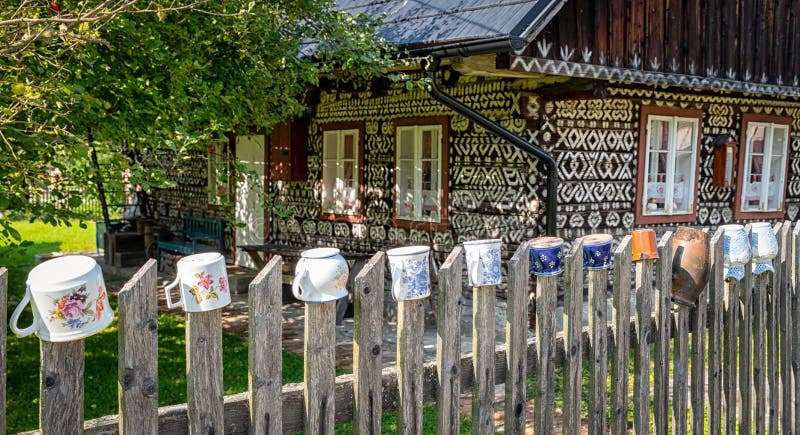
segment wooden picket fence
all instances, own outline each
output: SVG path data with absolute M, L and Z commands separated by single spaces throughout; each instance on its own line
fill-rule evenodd
M 471 390 L 473 433 L 492 434 L 495 429 L 495 384 L 505 383 L 504 432 L 520 435 L 530 425 L 536 434 L 550 434 L 557 428 L 570 435 L 588 429 L 589 434 L 656 433 L 800 433 L 800 384 L 791 381 L 800 377 L 800 262 L 800 225 L 775 224 L 781 250 L 775 262 L 776 272 L 754 277 L 749 270 L 741 283 L 723 281 L 723 244 L 720 230 L 711 237 L 711 276 L 709 285 L 693 310 L 673 306 L 670 296 L 673 233 L 668 232 L 658 242 L 659 259 L 632 263 L 630 237 L 623 237 L 614 253 L 614 269 L 583 272 L 580 240 L 572 245 L 563 277 L 537 277 L 535 340 L 528 340 L 529 257 L 527 244 L 521 244 L 508 262 L 506 345 L 495 347 L 495 287 L 473 288 L 473 353 L 462 355 L 460 322 L 464 261 L 463 248 L 456 246 L 438 272 L 436 361 L 423 361 L 423 301 L 399 301 L 396 367 L 382 370 L 385 253 L 379 251 L 355 278 L 354 374 L 334 376 L 335 303 L 307 304 L 305 315 L 305 383 L 281 385 L 281 257 L 274 256 L 249 286 L 249 392 L 223 396 L 221 311 L 186 314 L 188 403 L 158 408 L 156 265 L 151 259 L 119 293 L 119 414 L 83 422 L 83 341 L 68 343 L 41 343 L 40 422 L 44 434 L 150 434 L 154 433 L 229 434 L 333 433 L 335 423 L 353 420 L 357 434 L 380 434 L 382 413 L 397 410 L 399 433 L 422 434 L 423 403 L 436 402 L 436 433 L 459 434 L 459 396 Z M 563 417 L 555 418 L 556 367 L 563 367 Z M 0 388 L 5 402 L 5 328 L 0 328 Z M 564 287 L 563 333 L 556 330 L 557 286 Z M 0 268 L 0 314 L 6 315 L 6 272 Z M 582 324 L 584 285 L 588 285 L 588 328 Z M 535 376 L 534 397 L 526 397 L 526 377 Z M 611 313 L 607 312 L 608 280 L 612 278 Z M 588 366 L 588 388 L 582 388 L 584 360 Z M 525 404 L 533 399 L 533 416 Z M 5 429 L 4 415 L 0 414 L 0 429 Z M 581 415 L 584 402 L 589 415 Z M 634 369 L 629 371 L 631 350 Z

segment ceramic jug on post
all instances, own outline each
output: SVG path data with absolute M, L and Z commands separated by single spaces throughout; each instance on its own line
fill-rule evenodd
M 673 236 L 672 245 L 673 252 L 672 269 L 672 297 L 673 301 L 684 306 L 693 307 L 698 297 L 707 285 L 709 268 L 709 258 L 708 237 L 707 233 L 688 227 L 680 227 Z

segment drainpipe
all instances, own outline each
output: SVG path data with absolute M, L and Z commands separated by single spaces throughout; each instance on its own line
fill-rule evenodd
M 546 219 L 546 235 L 551 236 L 556 236 L 557 189 L 559 182 L 557 171 L 557 163 L 552 156 L 539 147 L 528 142 L 481 114 L 466 106 L 438 88 L 435 81 L 435 74 L 438 69 L 442 57 L 457 55 L 466 56 L 489 52 L 497 52 L 495 44 L 489 48 L 477 46 L 469 47 L 463 46 L 443 52 L 437 51 L 431 53 L 432 60 L 426 74 L 430 81 L 429 93 L 433 98 L 454 111 L 466 117 L 491 132 L 498 137 L 505 140 L 541 161 L 547 166 L 548 172 L 547 178 Z M 508 49 L 510 40 L 506 39 L 504 47 Z

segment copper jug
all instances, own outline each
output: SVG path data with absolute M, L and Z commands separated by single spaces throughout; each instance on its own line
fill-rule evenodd
M 673 237 L 672 242 L 673 255 L 672 268 L 672 298 L 674 302 L 685 306 L 694 307 L 697 299 L 707 285 L 709 276 L 709 257 L 708 234 L 702 231 L 687 227 L 679 227 Z

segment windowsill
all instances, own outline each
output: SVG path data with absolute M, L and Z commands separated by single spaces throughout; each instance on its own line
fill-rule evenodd
M 774 210 L 772 211 L 734 211 L 734 219 L 739 220 L 762 219 L 782 219 L 785 215 L 785 211 L 781 210 Z
M 409 220 L 405 219 L 395 218 L 394 222 L 396 227 L 400 228 L 411 229 L 416 229 L 420 230 L 441 232 L 449 230 L 449 225 L 446 221 L 442 222 L 420 221 Z
M 321 219 L 326 220 L 341 222 L 358 223 L 362 223 L 364 220 L 364 216 L 357 214 L 338 214 L 330 212 L 321 212 L 320 217 Z
M 635 217 L 635 225 L 650 224 L 660 224 L 683 223 L 692 223 L 697 221 L 696 213 L 692 213 L 675 215 L 658 214 L 644 215 L 637 213 Z

